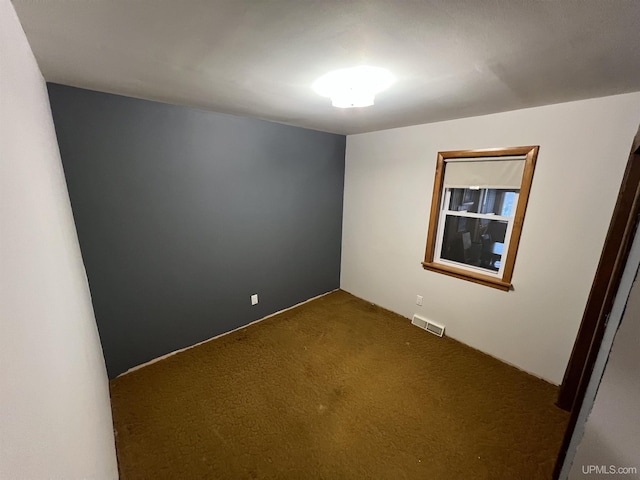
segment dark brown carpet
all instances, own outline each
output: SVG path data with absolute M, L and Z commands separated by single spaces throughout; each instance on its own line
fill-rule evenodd
M 409 320 L 339 291 L 116 379 L 110 384 L 121 479 L 398 479 L 549 479 L 568 415 L 553 405 L 557 388 L 446 337 L 441 339 L 411 325 Z

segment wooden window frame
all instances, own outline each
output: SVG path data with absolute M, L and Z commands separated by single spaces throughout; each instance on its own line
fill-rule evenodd
M 436 272 L 506 291 L 513 289 L 511 281 L 525 214 L 530 192 L 539 146 L 523 146 L 517 147 L 471 150 L 447 151 L 438 153 L 432 198 L 428 233 L 424 260 L 422 264 L 424 269 Z M 484 274 L 436 262 L 435 259 L 439 220 L 442 199 L 444 194 L 443 182 L 446 161 L 453 159 L 465 159 L 491 157 L 510 157 L 513 156 L 525 156 L 525 163 L 521 185 L 508 244 L 508 250 L 504 259 L 505 265 L 501 277 Z

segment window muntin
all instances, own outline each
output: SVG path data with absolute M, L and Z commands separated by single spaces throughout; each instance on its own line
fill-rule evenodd
M 511 288 L 510 282 L 537 155 L 538 147 L 515 147 L 507 149 L 443 152 L 439 153 L 432 202 L 431 215 L 424 268 L 506 290 Z

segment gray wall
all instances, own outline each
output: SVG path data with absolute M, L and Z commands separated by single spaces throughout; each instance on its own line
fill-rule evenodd
M 113 377 L 140 363 L 230 330 L 274 312 L 339 287 L 345 137 L 263 121 L 49 84 L 49 95 L 71 201 L 109 375 Z M 259 305 L 250 306 L 251 293 L 259 293 Z

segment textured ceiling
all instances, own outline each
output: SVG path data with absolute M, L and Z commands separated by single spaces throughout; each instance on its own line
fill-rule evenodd
M 640 90 L 640 0 L 209 0 L 81 0 L 13 0 L 15 8 L 47 81 L 124 95 L 261 118 L 304 127 L 345 134 L 357 133 Z M 310 88 L 314 80 L 329 70 L 363 64 L 389 68 L 398 79 L 393 88 L 376 96 L 376 106 L 360 109 L 337 109 Z

